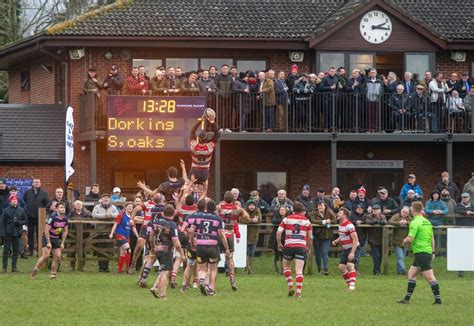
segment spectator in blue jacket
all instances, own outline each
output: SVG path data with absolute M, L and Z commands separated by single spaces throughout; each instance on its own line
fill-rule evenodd
M 408 181 L 401 189 L 399 198 L 401 203 L 405 201 L 407 197 L 407 194 L 410 189 L 414 191 L 415 193 L 415 198 L 419 200 L 423 199 L 423 192 L 421 188 L 417 183 L 416 185 L 416 177 L 413 173 L 408 176 Z
M 432 192 L 430 200 L 426 202 L 425 208 L 424 210 L 426 214 L 427 219 L 431 222 L 433 226 L 441 226 L 444 224 L 443 221 L 445 217 L 448 213 L 448 209 L 445 203 L 440 200 L 440 191 L 436 190 Z M 438 251 L 441 245 L 441 234 L 437 234 L 435 237 L 435 241 L 436 251 Z

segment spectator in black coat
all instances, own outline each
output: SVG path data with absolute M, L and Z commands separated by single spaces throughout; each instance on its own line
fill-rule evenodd
M 259 208 L 259 209 L 262 214 L 266 214 L 270 212 L 271 211 L 270 206 L 264 199 L 260 198 L 259 193 L 257 190 L 254 190 L 250 192 L 250 198 L 248 199 L 252 199 L 255 203 L 257 208 Z
M 28 238 L 30 255 L 33 256 L 35 233 L 35 229 L 38 234 L 38 208 L 46 208 L 50 203 L 49 197 L 47 192 L 41 188 L 41 179 L 34 179 L 31 188 L 24 193 L 23 199 L 26 204 L 26 212 L 28 219 Z
M 17 262 L 19 251 L 19 243 L 23 230 L 23 226 L 28 223 L 27 217 L 25 212 L 22 208 L 18 206 L 18 197 L 14 195 L 9 197 L 10 206 L 4 209 L 0 217 L 0 237 L 4 237 L 3 264 L 3 270 L 4 274 L 7 270 L 9 251 L 12 250 L 12 272 L 18 272 L 17 267 Z
M 307 184 L 305 184 L 302 189 L 302 191 L 295 199 L 295 201 L 299 201 L 300 202 L 305 206 L 306 210 L 306 215 L 308 218 L 309 214 L 313 211 L 315 204 L 315 199 L 310 197 L 310 186 Z
M 450 180 L 448 172 L 444 171 L 441 175 L 441 181 L 435 186 L 435 190 L 439 190 L 440 194 L 443 188 L 447 188 L 449 190 L 450 196 L 453 199 L 457 202 L 460 200 L 460 191 L 458 187 L 455 183 Z
M 381 189 L 377 191 L 379 196 L 373 201 L 373 206 L 378 205 L 381 207 L 381 211 L 384 216 L 388 219 L 393 215 L 399 212 L 400 210 L 398 203 L 392 198 L 388 198 L 388 190 L 384 188 Z
M 0 215 L 1 213 L 3 208 L 7 205 L 8 201 L 9 193 L 9 188 L 8 188 L 4 179 L 0 179 Z
M 460 202 L 455 206 L 454 211 L 456 214 L 463 216 L 461 217 L 456 218 L 456 223 L 457 225 L 466 226 L 474 226 L 474 205 L 471 201 L 470 196 L 468 193 L 463 193 L 461 196 L 461 202 Z

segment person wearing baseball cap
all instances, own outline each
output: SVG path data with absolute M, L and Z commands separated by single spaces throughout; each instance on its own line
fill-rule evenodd
M 407 199 L 408 191 L 412 189 L 415 193 L 415 198 L 419 200 L 423 199 L 423 192 L 421 186 L 419 186 L 416 182 L 416 176 L 413 174 L 409 174 L 408 177 L 408 182 L 404 184 L 400 192 L 399 198 L 401 203 L 405 201 Z
M 400 209 L 398 204 L 394 199 L 389 197 L 388 195 L 388 191 L 386 188 L 382 188 L 378 190 L 378 195 L 376 199 L 373 201 L 374 205 L 379 205 L 381 208 L 382 214 L 384 214 L 387 219 L 388 219 L 395 214 L 399 212 Z
M 368 242 L 371 248 L 371 254 L 373 261 L 373 275 L 381 275 L 381 265 L 382 243 L 382 228 L 376 227 L 368 229 Z M 373 204 L 371 213 L 367 215 L 366 219 L 366 223 L 370 225 L 377 226 L 384 226 L 387 222 L 386 217 L 382 213 L 381 206 L 377 204 Z
M 119 212 L 116 206 L 110 204 L 110 194 L 104 192 L 101 196 L 99 204 L 95 205 L 92 213 L 92 217 L 96 219 L 107 220 L 113 220 L 118 216 Z M 109 261 L 99 260 L 99 272 L 109 272 Z M 98 243 L 96 246 L 100 248 L 110 248 L 111 243 Z M 105 224 L 97 224 L 95 229 L 107 229 L 110 227 Z M 99 257 L 105 257 L 101 252 L 94 253 Z M 105 239 L 109 239 L 107 235 L 106 235 L 101 238 Z
M 309 214 L 313 211 L 315 204 L 315 199 L 310 197 L 310 187 L 308 184 L 304 184 L 306 185 L 303 185 L 301 193 L 296 197 L 295 201 L 299 201 L 300 202 L 305 206 L 306 210 L 306 215 L 308 218 Z
M 10 206 L 5 208 L 0 216 L 0 237 L 3 237 L 3 241 L 4 247 L 3 252 L 2 271 L 7 273 L 8 260 L 10 249 L 12 252 L 12 272 L 18 272 L 17 267 L 17 263 L 19 252 L 19 246 L 20 238 L 23 232 L 23 225 L 27 225 L 28 221 L 24 209 L 18 206 L 18 197 L 15 195 L 10 195 L 9 200 Z
M 111 198 L 110 197 L 111 202 L 125 202 L 127 200 L 126 197 L 121 196 L 121 189 L 118 187 L 114 187 L 113 190 Z
M 474 172 L 471 173 L 471 178 L 467 181 L 463 188 L 463 193 L 467 193 L 471 195 L 472 196 L 474 196 Z M 474 90 L 474 87 L 473 88 Z
M 110 95 L 121 95 L 122 93 L 122 89 L 124 81 L 124 79 L 121 73 L 120 73 L 117 65 L 113 64 L 108 74 L 103 83 L 103 88 L 107 90 L 109 96 Z

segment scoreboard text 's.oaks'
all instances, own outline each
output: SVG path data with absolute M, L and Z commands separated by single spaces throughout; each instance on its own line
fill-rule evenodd
M 135 96 L 109 96 L 107 100 L 108 113 L 107 120 L 107 150 L 112 151 L 189 151 L 189 134 L 196 121 L 202 117 L 205 109 L 205 97 L 157 97 Z

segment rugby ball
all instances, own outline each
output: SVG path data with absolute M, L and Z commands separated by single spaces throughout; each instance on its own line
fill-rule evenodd
M 216 116 L 216 114 L 214 110 L 210 108 L 206 108 L 206 109 L 204 113 L 205 116 L 208 120 L 213 121 L 215 120 Z

